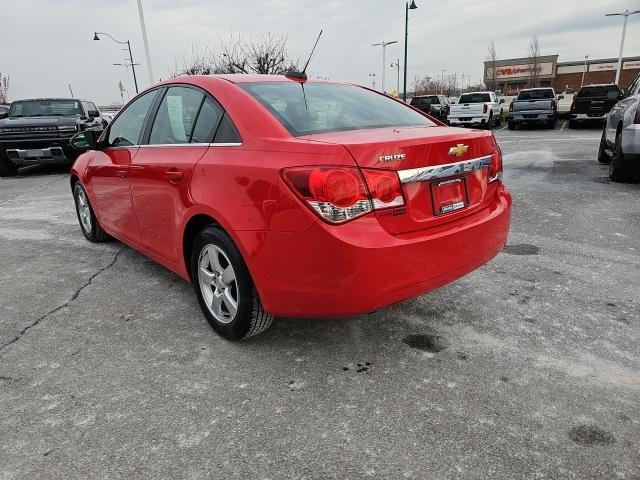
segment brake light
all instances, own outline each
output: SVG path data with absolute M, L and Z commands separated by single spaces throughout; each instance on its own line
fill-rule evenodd
M 514 107 L 513 102 L 514 101 L 512 101 L 509 106 L 509 112 L 513 112 Z
M 502 157 L 502 153 L 500 148 L 495 140 L 495 136 L 493 140 L 494 146 L 494 151 L 491 156 L 491 161 L 489 167 L 489 175 L 488 182 L 491 183 L 498 180 L 502 178 L 503 166 Z
M 483 113 L 485 113 L 486 114 L 488 110 L 488 106 L 489 105 L 485 104 L 483 106 Z
M 571 111 L 575 110 L 576 106 L 576 102 L 577 101 L 573 100 L 570 108 Z
M 553 110 L 556 110 L 557 108 L 557 104 L 556 100 L 552 100 L 551 102 L 551 106 Z
M 336 224 L 343 223 L 366 214 L 372 211 L 387 208 L 401 206 L 405 203 L 397 173 L 393 171 L 366 169 L 361 170 L 356 167 L 325 166 L 327 167 L 298 167 L 283 169 L 282 176 L 285 182 L 304 203 L 321 218 L 329 223 Z

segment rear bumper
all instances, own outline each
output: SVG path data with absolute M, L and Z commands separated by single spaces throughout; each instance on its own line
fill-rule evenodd
M 463 116 L 455 116 L 449 115 L 448 120 L 449 124 L 453 126 L 458 125 L 471 125 L 486 124 L 489 120 L 489 116 L 467 117 Z
M 590 116 L 590 115 L 585 113 L 581 113 L 575 114 L 573 113 L 569 116 L 571 120 L 576 121 L 582 121 L 586 122 L 593 121 L 593 122 L 600 121 L 604 121 L 606 118 L 606 114 L 594 116 Z
M 511 215 L 511 197 L 504 186 L 498 185 L 491 203 L 483 209 L 465 218 L 444 225 L 439 228 L 399 235 L 388 234 L 372 214 L 342 226 L 330 226 L 318 221 L 309 231 L 298 233 L 268 232 L 234 232 L 242 245 L 248 265 L 266 310 L 276 316 L 337 317 L 370 312 L 422 294 L 455 280 L 483 265 L 501 251 L 507 239 Z
M 545 122 L 545 123 L 553 120 L 556 118 L 556 114 L 550 110 L 546 112 L 520 113 L 514 112 L 509 115 L 509 122 L 520 124 L 528 123 Z

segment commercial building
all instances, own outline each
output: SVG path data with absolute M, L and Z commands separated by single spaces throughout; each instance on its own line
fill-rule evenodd
M 492 90 L 499 91 L 504 95 L 516 95 L 522 88 L 551 86 L 558 92 L 570 91 L 576 92 L 582 85 L 609 83 L 614 83 L 617 65 L 617 59 L 600 59 L 563 62 L 558 62 L 558 55 L 547 55 L 538 57 L 536 62 L 532 62 L 532 58 L 521 58 L 491 61 L 484 61 L 484 83 Z M 640 71 L 640 57 L 623 57 L 622 62 L 622 67 L 619 84 L 625 90 Z

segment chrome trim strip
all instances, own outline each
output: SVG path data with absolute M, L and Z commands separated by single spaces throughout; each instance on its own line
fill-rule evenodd
M 241 146 L 243 143 L 182 143 L 180 144 L 150 144 L 138 145 L 139 148 L 151 148 L 174 147 L 234 147 Z
M 491 155 L 478 158 L 452 163 L 440 165 L 403 170 L 397 171 L 402 184 L 408 183 L 425 181 L 448 177 L 478 170 L 482 168 L 490 166 L 491 162 Z

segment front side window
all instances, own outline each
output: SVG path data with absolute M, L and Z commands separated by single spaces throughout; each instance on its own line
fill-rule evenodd
M 168 89 L 159 107 L 151 132 L 149 140 L 149 144 L 181 144 L 189 142 L 194 125 L 204 97 L 204 94 L 198 90 L 191 88 L 179 86 L 175 86 Z
M 388 97 L 357 86 L 323 83 L 302 83 L 288 81 L 282 82 L 247 83 L 241 86 L 267 108 L 293 136 L 298 136 L 318 133 L 402 126 L 436 126 L 434 122 L 407 106 Z
M 125 109 L 111 124 L 108 137 L 108 145 L 114 147 L 130 146 L 139 144 L 141 131 L 148 112 L 157 94 L 156 89 L 141 96 L 128 105 Z

